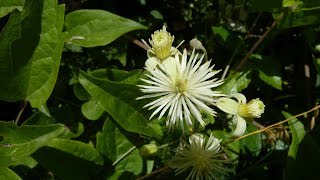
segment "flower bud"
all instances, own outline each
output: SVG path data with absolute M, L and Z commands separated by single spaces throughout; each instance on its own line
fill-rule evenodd
M 163 60 L 167 58 L 170 54 L 171 47 L 174 40 L 174 36 L 170 36 L 172 35 L 170 33 L 166 31 L 166 27 L 164 25 L 163 28 L 164 29 L 155 31 L 154 34 L 151 35 L 151 41 L 149 38 L 149 41 L 157 58 L 161 60 Z
M 190 46 L 193 48 L 198 49 L 202 49 L 203 47 L 202 43 L 197 39 L 195 38 L 190 41 Z
M 265 104 L 258 98 L 256 98 L 245 104 L 241 104 L 239 107 L 239 111 L 238 114 L 243 117 L 248 117 L 259 118 L 262 116 L 260 115 L 264 113 Z
M 158 149 L 156 145 L 154 144 L 147 144 L 143 145 L 140 149 L 140 155 L 144 158 L 149 158 L 155 155 L 156 154 Z

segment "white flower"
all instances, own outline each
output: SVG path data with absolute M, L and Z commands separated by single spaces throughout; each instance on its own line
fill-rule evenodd
M 137 99 L 150 98 L 157 98 L 157 99 L 143 107 L 149 107 L 149 110 L 155 109 L 150 119 L 159 112 L 159 120 L 168 111 L 167 119 L 166 123 L 170 130 L 176 124 L 180 125 L 183 130 L 185 124 L 188 126 L 192 125 L 192 116 L 204 127 L 205 123 L 202 118 L 200 111 L 204 111 L 210 114 L 214 115 L 216 112 L 207 105 L 215 105 L 216 99 L 213 97 L 224 96 L 219 92 L 210 89 L 216 87 L 223 83 L 223 81 L 213 77 L 220 71 L 213 71 L 213 66 L 210 67 L 210 61 L 201 64 L 204 56 L 202 56 L 198 61 L 198 54 L 194 55 L 194 49 L 188 63 L 187 60 L 187 51 L 184 50 L 181 62 L 179 60 L 179 55 L 176 55 L 174 61 L 170 61 L 170 65 L 175 71 L 168 72 L 165 66 L 161 65 L 153 70 L 148 68 L 146 68 L 150 75 L 147 75 L 150 79 L 141 79 L 150 85 L 138 85 L 141 87 L 141 91 L 148 94 Z
M 239 93 L 236 93 L 229 96 L 237 99 L 237 101 L 234 100 L 230 98 L 225 97 L 219 98 L 217 103 L 216 104 L 218 108 L 227 113 L 233 115 L 233 120 L 236 124 L 236 128 L 234 132 L 233 131 L 233 136 L 237 137 L 243 135 L 246 129 L 246 120 L 243 118 L 260 118 L 264 111 L 265 106 L 263 102 L 258 98 L 254 99 L 247 103 L 246 97 L 243 94 Z
M 169 66 L 167 66 L 168 62 L 173 60 L 175 55 L 177 54 L 181 55 L 180 51 L 177 48 L 184 42 L 182 41 L 177 47 L 173 47 L 172 44 L 174 40 L 174 36 L 167 32 L 165 26 L 163 26 L 163 28 L 164 29 L 155 31 L 154 34 L 151 35 L 151 39 L 149 39 L 150 47 L 147 42 L 142 39 L 142 41 L 149 49 L 147 52 L 148 59 L 145 63 L 146 68 L 154 69 L 157 65 L 162 64 L 163 64 L 168 70 Z
M 223 167 L 224 163 L 230 162 L 222 152 L 220 149 L 220 141 L 211 134 L 208 139 L 204 138 L 203 134 L 194 134 L 189 137 L 189 144 L 183 141 L 177 149 L 175 157 L 169 162 L 169 167 L 176 169 L 176 175 L 186 171 L 191 171 L 187 178 L 188 179 L 193 179 L 200 180 L 204 179 L 207 180 L 214 179 L 218 179 L 216 176 L 218 173 L 227 175 L 227 171 L 231 171 L 227 168 Z

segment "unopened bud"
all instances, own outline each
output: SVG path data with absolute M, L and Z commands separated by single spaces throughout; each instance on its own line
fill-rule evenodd
M 143 145 L 140 149 L 140 155 L 145 158 L 149 158 L 155 155 L 156 154 L 158 149 L 156 145 L 154 144 L 147 144 Z
M 199 39 L 194 38 L 190 41 L 190 46 L 193 48 L 198 49 L 202 49 L 203 47 L 202 43 L 198 40 Z
M 263 102 L 258 98 L 256 98 L 245 104 L 241 104 L 239 107 L 239 111 L 238 114 L 243 117 L 247 117 L 260 118 L 262 113 L 264 113 L 265 106 Z

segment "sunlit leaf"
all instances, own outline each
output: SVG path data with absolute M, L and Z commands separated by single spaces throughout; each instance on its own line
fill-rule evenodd
M 21 179 L 15 172 L 8 168 L 6 168 L 0 167 L 0 179 L 7 180 L 21 180 Z
M 32 106 L 37 108 L 43 105 L 49 97 L 55 84 L 60 64 L 61 54 L 64 42 L 64 35 L 62 33 L 64 14 L 64 5 L 57 5 L 57 0 L 26 0 L 23 12 L 14 11 L 11 15 L 7 24 L 0 35 L 0 84 L 0 99 L 11 102 L 22 100 L 29 100 Z
M 119 16 L 111 13 L 107 11 L 99 10 L 78 10 L 67 14 L 65 24 L 67 30 L 69 34 L 69 43 L 85 47 L 89 47 L 102 46 L 106 45 L 110 43 L 114 40 L 127 32 L 139 29 L 146 29 L 146 27 L 136 22 Z
M 104 111 L 97 102 L 93 100 L 90 100 L 86 102 L 82 105 L 81 109 L 82 113 L 87 119 L 92 120 L 96 120 L 100 118 Z
M 294 159 L 296 159 L 297 154 L 299 146 L 306 133 L 304 127 L 302 123 L 295 118 L 292 119 L 288 121 L 290 122 L 288 122 L 292 135 L 292 142 L 289 149 L 288 156 Z M 293 117 L 292 116 L 292 115 L 284 111 L 282 111 L 282 114 L 287 118 Z
M 43 146 L 48 144 L 51 140 L 61 134 L 65 126 L 59 124 L 51 125 L 24 125 L 20 127 L 16 126 L 13 122 L 4 122 L 0 121 L 0 135 L 5 139 L 0 142 L 0 166 L 4 166 L 6 167 L 16 162 L 17 161 L 30 155 L 34 152 L 39 148 Z
M 6 15 L 16 9 L 20 11 L 22 11 L 25 0 L 1 0 L 0 3 L 0 18 Z
M 143 104 L 139 101 L 135 99 L 142 95 L 138 87 L 135 85 L 128 84 L 116 82 L 95 78 L 81 71 L 79 77 L 79 81 L 89 93 L 96 102 L 107 112 L 113 117 L 115 121 L 121 125 L 124 129 L 130 132 L 134 132 L 143 134 L 149 136 L 158 138 L 162 136 L 162 133 L 159 126 L 157 124 L 149 122 L 146 110 L 142 108 Z

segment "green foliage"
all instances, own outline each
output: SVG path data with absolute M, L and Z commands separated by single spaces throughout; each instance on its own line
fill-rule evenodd
M 138 23 L 133 21 L 116 15 L 106 11 L 98 10 L 80 10 L 69 13 L 66 17 L 65 25 L 69 35 L 69 39 L 68 42 L 79 46 L 88 47 L 102 46 L 110 43 L 120 36 L 130 31 L 141 29 L 146 29 L 146 27 Z
M 22 11 L 24 3 L 24 0 L 2 0 L 0 3 L 0 18 L 6 15 L 16 9 L 20 11 Z
M 92 120 L 96 120 L 100 118 L 104 111 L 100 106 L 98 103 L 93 100 L 89 100 L 89 101 L 84 103 L 81 108 L 81 110 L 83 114 L 87 119 Z
M 106 111 L 125 129 L 130 132 L 134 132 L 143 134 L 149 136 L 158 138 L 162 136 L 162 133 L 159 126 L 155 123 L 149 123 L 148 117 L 146 117 L 146 111 L 143 110 L 141 102 L 140 102 L 135 99 L 142 95 L 136 85 L 129 84 L 116 82 L 95 78 L 89 75 L 84 72 L 80 72 L 79 81 L 84 87 L 96 102 L 98 104 Z
M 282 90 L 282 81 L 280 71 L 280 67 L 279 60 L 273 57 L 262 57 L 262 59 L 258 60 L 257 65 L 258 74 L 260 79 L 273 87 L 279 90 Z
M 295 118 L 291 119 L 293 120 L 289 120 L 289 126 L 292 133 L 292 142 L 290 146 L 289 153 L 288 151 L 288 156 L 294 159 L 296 159 L 296 157 L 298 150 L 300 144 L 306 133 L 304 129 L 304 127 L 302 123 Z M 282 114 L 287 118 L 291 118 L 292 116 L 292 115 L 288 113 L 283 111 Z
M 23 12 L 14 11 L 11 15 L 6 26 L 3 30 L 0 36 L 0 64 L 1 68 L 0 73 L 0 82 L 2 85 L 0 89 L 0 99 L 12 102 L 23 100 L 30 101 L 32 107 L 39 107 L 44 104 L 49 97 L 55 84 L 60 64 L 61 54 L 64 42 L 64 36 L 62 32 L 64 13 L 64 5 L 57 5 L 57 0 L 40 1 L 42 0 L 26 0 Z
M 210 161 L 221 170 L 226 169 L 228 176 L 219 173 L 215 179 L 313 179 L 319 177 L 318 164 L 320 160 L 318 109 L 293 119 L 290 113 L 297 114 L 319 104 L 320 72 L 320 0 L 284 0 L 204 1 L 188 0 L 171 2 L 167 0 L 153 1 L 106 1 L 92 0 L 88 1 L 28 0 L 0 0 L 0 169 L 0 179 L 140 179 L 186 179 L 193 169 L 189 168 L 181 174 L 169 167 L 170 161 L 178 155 L 177 151 L 189 143 L 189 138 L 200 133 L 206 141 L 212 133 L 220 142 L 219 155 L 212 156 Z M 192 49 L 187 42 L 196 37 L 203 47 L 195 49 L 201 54 L 205 52 L 205 60 L 211 60 L 210 65 L 216 64 L 212 71 L 222 71 L 211 79 L 223 80 L 222 85 L 211 89 L 233 98 L 241 96 L 229 96 L 241 92 L 248 101 L 258 98 L 265 104 L 234 102 L 229 111 L 256 118 L 245 117 L 246 136 L 238 138 L 232 135 L 238 122 L 233 115 L 225 113 L 215 105 L 220 96 L 210 98 L 197 95 L 196 91 L 202 91 L 201 85 L 185 93 L 180 88 L 189 88 L 189 81 L 183 82 L 172 74 L 160 78 L 172 79 L 169 89 L 173 92 L 171 85 L 176 86 L 179 96 L 193 96 L 199 99 L 197 106 L 206 126 L 200 126 L 195 117 L 191 117 L 192 125 L 188 128 L 167 128 L 169 112 L 176 113 L 168 108 L 161 119 L 149 118 L 158 106 L 143 107 L 158 99 L 162 107 L 176 96 L 161 102 L 162 94 L 158 94 L 149 99 L 136 99 L 145 95 L 140 85 L 150 84 L 147 80 L 153 80 L 145 66 L 151 61 L 166 64 L 165 60 L 146 61 L 156 50 L 164 54 L 164 48 L 157 49 L 153 43 L 158 42 L 159 46 L 167 43 L 169 34 L 157 34 L 164 24 L 174 39 L 169 56 L 176 53 L 174 47 L 185 40 L 177 49 L 180 53 L 185 48 L 190 56 Z M 143 157 L 138 150 L 151 144 L 158 151 L 149 157 Z M 292 118 L 287 123 L 263 129 L 272 124 L 278 123 L 284 118 Z M 185 164 L 181 159 L 182 167 L 195 167 L 196 163 Z M 215 114 L 204 111 L 204 106 L 214 109 Z M 201 151 L 193 153 L 187 159 L 197 158 Z M 147 46 L 141 40 L 142 38 L 153 48 L 146 53 Z M 181 111 L 187 112 L 181 101 L 182 107 Z M 170 93 L 164 87 L 163 94 Z M 200 104 L 207 98 L 211 100 L 207 102 Z M 152 84 L 162 83 L 160 79 Z M 186 120 L 185 113 L 181 119 Z M 212 150 L 211 146 L 204 151 Z M 201 67 L 199 72 L 207 68 Z M 195 109 L 190 109 L 191 115 Z
M 97 148 L 99 152 L 112 161 L 116 171 L 127 171 L 132 172 L 136 175 L 138 175 L 142 172 L 143 168 L 143 158 L 139 155 L 139 151 L 135 145 L 131 142 L 128 139 L 116 126 L 111 118 L 108 117 L 105 121 L 104 125 L 102 129 L 102 133 L 100 132 L 97 133 Z
M 4 139 L 0 143 L 0 167 L 7 167 L 12 164 L 30 155 L 34 152 L 39 148 L 47 144 L 54 138 L 61 134 L 65 126 L 59 124 L 55 125 L 48 125 L 44 126 L 38 125 L 28 125 L 17 127 L 14 123 L 10 122 L 4 122 L 0 121 L 0 134 Z
M 17 180 L 21 180 L 21 178 L 13 171 L 8 168 L 6 168 L 0 167 L 0 179 L 4 179 Z

